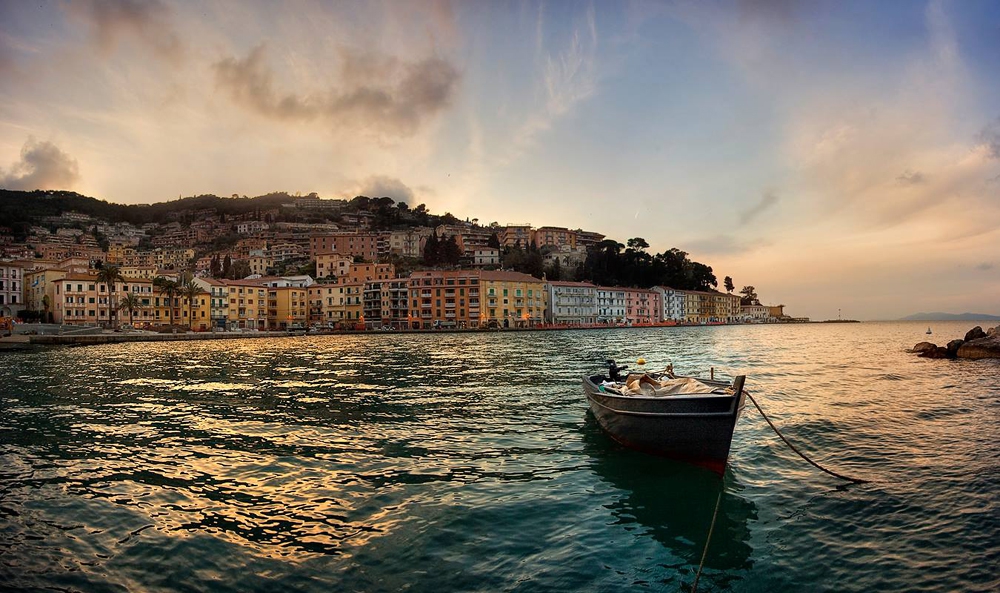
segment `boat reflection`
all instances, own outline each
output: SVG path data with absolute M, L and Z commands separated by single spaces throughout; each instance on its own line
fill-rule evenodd
M 592 459 L 592 467 L 598 477 L 623 493 L 608 506 L 618 525 L 638 525 L 637 537 L 651 537 L 669 550 L 674 557 L 693 571 L 697 569 L 708 534 L 719 493 L 723 489 L 713 533 L 704 566 L 705 572 L 722 571 L 730 578 L 740 578 L 733 572 L 748 570 L 752 567 L 749 523 L 757 520 L 757 509 L 754 503 L 740 495 L 743 489 L 730 470 L 723 478 L 703 468 L 629 450 L 614 442 L 603 433 L 589 410 L 583 431 L 584 452 Z

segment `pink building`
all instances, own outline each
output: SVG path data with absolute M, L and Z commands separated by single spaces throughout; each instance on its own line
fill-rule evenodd
M 661 305 L 660 294 L 653 290 L 633 288 L 625 288 L 626 298 L 626 319 L 629 324 L 636 325 L 648 325 L 660 322 Z

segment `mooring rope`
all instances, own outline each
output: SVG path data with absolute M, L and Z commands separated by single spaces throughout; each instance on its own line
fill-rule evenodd
M 696 593 L 699 580 L 701 575 L 710 541 L 713 533 L 718 511 L 720 506 L 721 498 L 724 488 L 719 491 L 712 520 L 699 565 L 692 587 L 692 593 Z
M 855 478 L 843 475 L 823 467 L 798 450 L 793 444 L 786 439 L 768 417 L 750 393 L 748 391 L 746 395 L 751 401 L 770 427 L 789 448 L 813 466 L 830 475 L 854 483 L 869 483 L 870 480 Z

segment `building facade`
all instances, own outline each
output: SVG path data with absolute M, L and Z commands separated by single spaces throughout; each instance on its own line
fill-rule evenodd
M 597 286 L 584 282 L 547 282 L 547 308 L 546 321 L 553 324 L 564 325 L 591 325 L 597 323 Z
M 480 315 L 480 327 L 531 327 L 544 323 L 546 307 L 546 289 L 543 281 L 526 274 L 508 271 L 481 271 L 480 276 L 480 297 L 470 297 L 469 303 L 470 307 L 479 307 Z

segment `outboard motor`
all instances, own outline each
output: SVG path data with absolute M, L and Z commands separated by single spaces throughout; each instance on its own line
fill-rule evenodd
M 627 365 L 621 366 L 620 367 L 616 364 L 614 360 L 607 360 L 609 381 L 614 382 L 619 382 L 623 380 L 620 374 L 620 372 L 627 369 Z

